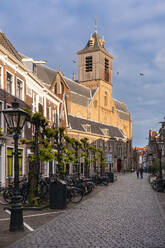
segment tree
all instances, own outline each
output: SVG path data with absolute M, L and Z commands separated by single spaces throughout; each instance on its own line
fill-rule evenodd
M 104 157 L 104 151 L 100 148 L 98 148 L 98 150 L 100 161 L 100 176 L 103 176 L 103 171 L 106 165 L 106 161 Z
M 58 171 L 60 175 L 62 178 L 65 173 L 65 163 L 70 161 L 71 157 L 71 155 L 69 151 L 66 147 L 66 144 L 69 144 L 70 140 L 68 136 L 65 135 L 65 128 L 63 127 L 59 127 L 58 129 L 54 129 L 52 132 L 51 136 L 52 142 L 52 146 L 54 150 L 55 160 L 57 161 L 57 165 Z
M 99 153 L 97 152 L 99 152 L 98 148 L 95 147 L 97 146 L 92 145 L 89 147 L 92 157 L 91 163 L 92 161 L 94 166 L 94 171 L 96 174 L 97 170 L 97 161 L 99 161 Z
M 89 138 L 83 138 L 80 140 L 82 144 L 82 148 L 83 154 L 82 154 L 84 158 L 85 172 L 84 171 L 85 177 L 87 177 L 89 176 L 90 158 L 89 160 L 90 150 L 90 145 L 88 139 Z
M 28 121 L 33 125 L 34 129 L 34 135 L 31 140 L 21 139 L 22 143 L 24 143 L 29 144 L 31 149 L 32 153 L 29 159 L 29 171 L 28 178 L 29 186 L 29 190 L 27 199 L 29 203 L 29 205 L 33 205 L 34 204 L 34 200 L 38 194 L 38 187 L 40 171 L 40 161 L 49 161 L 53 160 L 54 156 L 53 151 L 52 153 L 52 148 L 49 137 L 47 137 L 49 132 L 51 132 L 51 128 L 48 127 L 48 123 L 46 119 L 42 115 L 41 113 L 35 113 L 33 114 L 29 111 Z
M 73 160 L 71 161 L 73 161 L 73 165 L 75 169 L 78 174 L 79 177 L 80 173 L 80 164 L 79 160 L 81 156 L 80 149 L 81 151 L 82 146 L 81 142 L 80 142 L 74 138 L 71 139 L 71 144 L 73 149 L 72 152 L 73 156 Z

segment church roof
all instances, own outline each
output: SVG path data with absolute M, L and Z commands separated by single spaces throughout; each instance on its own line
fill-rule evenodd
M 104 46 L 104 38 L 101 39 L 98 34 L 97 31 L 95 31 L 90 38 L 85 47 L 85 48 L 77 52 L 79 53 L 76 54 L 81 54 L 93 52 L 98 51 L 102 51 L 107 54 L 107 55 L 112 57 L 108 52 Z M 92 41 L 92 45 L 91 43 Z
M 120 101 L 116 99 L 114 99 L 114 103 L 117 110 L 119 110 L 123 112 L 125 112 L 129 114 L 130 113 L 128 109 L 123 101 Z
M 52 82 L 55 77 L 57 73 L 58 72 L 46 66 L 41 64 L 37 64 L 36 67 L 36 73 L 37 77 L 45 83 L 49 85 L 50 87 L 52 83 Z
M 129 121 L 130 119 L 130 113 L 124 102 L 114 99 L 114 103 L 118 113 L 120 119 Z
M 7 38 L 4 33 L 3 34 L 0 30 L 0 45 L 1 45 L 10 53 L 17 59 L 20 61 L 22 61 L 22 57 L 21 56 L 11 43 Z
M 91 92 L 89 88 L 82 85 L 81 85 L 73 80 L 70 79 L 64 76 L 62 76 L 65 81 L 71 92 L 71 102 L 73 99 L 73 102 L 78 103 L 80 99 L 80 105 L 82 101 L 83 103 L 83 105 L 87 106 L 86 103 L 88 102 L 88 98 L 92 97 L 91 96 Z M 44 65 L 38 64 L 35 66 L 37 67 L 36 72 L 37 77 L 50 87 L 54 78 L 58 72 Z
M 90 88 L 89 88 L 78 83 L 73 80 L 70 79 L 64 76 L 63 77 L 65 80 L 67 84 L 70 89 L 70 91 L 84 96 L 85 97 L 90 98 L 91 96 L 91 92 Z
M 85 132 L 83 125 L 87 125 L 86 124 L 91 126 L 91 133 L 100 135 L 104 135 L 102 131 L 102 129 L 108 129 L 109 131 L 109 136 L 113 138 L 118 138 L 122 139 L 126 137 L 124 135 L 122 131 L 122 130 L 117 127 L 109 125 L 104 124 L 90 120 L 84 119 L 83 118 L 71 115 L 68 115 L 68 120 L 70 128 L 76 130 L 80 131 Z

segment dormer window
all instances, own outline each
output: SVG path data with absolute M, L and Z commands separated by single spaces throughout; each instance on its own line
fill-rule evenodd
M 94 43 L 94 41 L 93 37 L 91 37 L 88 42 L 88 47 L 92 47 Z
M 104 128 L 100 130 L 102 131 L 102 132 L 105 136 L 109 136 L 109 129 L 105 128 Z
M 86 72 L 88 72 L 92 71 L 92 56 L 88 56 L 85 58 L 86 62 L 85 60 L 86 64 Z
M 84 128 L 86 132 L 91 132 L 91 125 L 87 124 L 84 124 L 83 127 Z

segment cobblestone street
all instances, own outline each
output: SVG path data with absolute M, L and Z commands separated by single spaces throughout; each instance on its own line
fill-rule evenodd
M 157 199 L 156 192 L 154 192 L 148 182 L 148 178 L 146 174 L 144 175 L 144 179 L 137 179 L 135 173 L 118 176 L 117 181 L 104 189 L 95 196 L 83 202 L 76 207 L 68 210 L 62 214 L 53 219 L 48 223 L 42 226 L 21 240 L 10 246 L 10 248 L 35 248 L 39 247 L 66 248 L 85 248 L 89 247 L 102 248 L 106 247 L 111 248 L 165 248 L 165 221 L 164 212 Z

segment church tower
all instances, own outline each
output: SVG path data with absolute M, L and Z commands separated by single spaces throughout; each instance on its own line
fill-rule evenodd
M 100 38 L 97 32 L 96 28 L 95 27 L 95 31 L 91 36 L 84 49 L 78 51 L 78 79 L 79 83 L 84 85 L 90 88 L 97 88 L 99 85 L 99 81 L 103 81 L 112 86 L 112 64 L 113 58 L 111 54 L 109 54 L 105 47 L 105 42 L 104 37 Z

